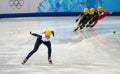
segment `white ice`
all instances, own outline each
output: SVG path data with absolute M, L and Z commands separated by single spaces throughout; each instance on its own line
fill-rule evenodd
M 87 29 L 81 30 L 84 32 L 78 31 L 74 34 L 73 30 L 77 25 L 76 21 L 74 20 L 78 17 L 44 17 L 18 18 L 14 18 L 0 19 L 0 74 L 120 74 L 120 17 L 109 16 L 102 20 L 98 22 L 98 24 L 92 29 Z M 29 32 L 31 31 L 37 33 L 43 32 L 42 31 L 47 28 L 49 28 L 55 31 L 55 36 L 52 40 L 52 55 L 53 63 L 52 65 L 48 63 L 47 58 L 47 48 L 43 45 L 40 46 L 38 51 L 31 57 L 25 65 L 21 65 L 21 63 L 25 57 L 33 48 L 36 38 L 36 37 L 30 35 Z M 117 31 L 114 34 L 113 31 Z

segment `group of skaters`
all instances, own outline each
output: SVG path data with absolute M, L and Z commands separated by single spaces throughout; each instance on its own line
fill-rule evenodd
M 107 14 L 112 14 L 112 12 L 108 12 L 104 11 L 102 7 L 100 5 L 96 10 L 93 8 L 87 9 L 89 8 L 84 8 L 83 12 L 80 14 L 76 20 L 77 23 L 79 19 L 80 19 L 80 20 L 77 26 L 74 30 L 75 33 L 78 29 L 81 30 L 85 27 L 89 28 L 87 27 L 91 28 L 95 26 L 99 20 L 103 19 Z
M 83 12 L 80 14 L 76 20 L 77 23 L 79 19 L 80 19 L 80 20 L 77 26 L 74 30 L 74 32 L 78 30 L 79 28 L 80 30 L 83 29 L 85 27 L 90 27 L 91 28 L 95 26 L 99 20 L 103 19 L 107 14 L 111 14 L 111 12 L 105 12 L 102 7 L 99 6 L 96 11 L 94 8 L 87 9 L 89 8 L 84 8 Z M 24 65 L 33 54 L 38 50 L 40 45 L 43 44 L 48 48 L 48 61 L 51 65 L 52 63 L 51 55 L 52 51 L 51 41 L 50 40 L 53 35 L 54 38 L 54 31 L 50 30 L 51 29 L 46 29 L 45 31 L 40 34 L 38 34 L 30 32 L 30 34 L 36 37 L 37 37 L 33 50 L 29 52 L 27 56 L 25 58 L 22 63 Z

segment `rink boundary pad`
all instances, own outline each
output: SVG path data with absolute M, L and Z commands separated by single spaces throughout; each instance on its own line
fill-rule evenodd
M 65 16 L 77 16 L 82 12 L 58 12 L 54 13 L 56 12 L 53 12 L 49 13 L 20 13 L 6 14 L 0 14 L 0 18 L 9 18 L 22 17 L 47 17 L 52 16 L 52 17 Z M 113 12 L 113 14 L 107 16 L 120 16 L 120 12 Z

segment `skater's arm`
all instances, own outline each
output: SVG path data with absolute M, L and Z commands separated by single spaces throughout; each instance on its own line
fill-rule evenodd
M 81 19 L 79 18 L 81 17 L 85 14 L 82 12 L 78 17 L 77 19 Z
M 77 18 L 76 21 L 77 23 L 78 21 L 83 14 L 82 12 Z
M 41 35 L 34 33 L 30 32 L 30 34 L 34 36 L 39 37 Z
M 105 11 L 103 10 L 101 14 L 101 15 L 105 15 L 112 14 L 112 12 Z
M 107 12 L 105 11 L 104 13 L 105 15 L 112 14 L 112 12 Z
M 78 20 L 81 16 L 81 13 L 77 18 Z

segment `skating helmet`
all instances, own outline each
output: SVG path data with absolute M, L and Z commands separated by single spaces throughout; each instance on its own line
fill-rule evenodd
M 101 6 L 100 6 L 97 8 L 98 12 L 102 12 L 102 10 L 103 10 Z
M 46 29 L 45 32 L 45 36 L 46 36 L 50 37 L 52 33 L 50 29 Z
M 95 9 L 94 8 L 90 8 L 90 11 L 89 11 L 91 15 L 93 15 L 95 11 Z
M 89 12 L 88 8 L 84 8 L 83 13 L 86 14 Z

